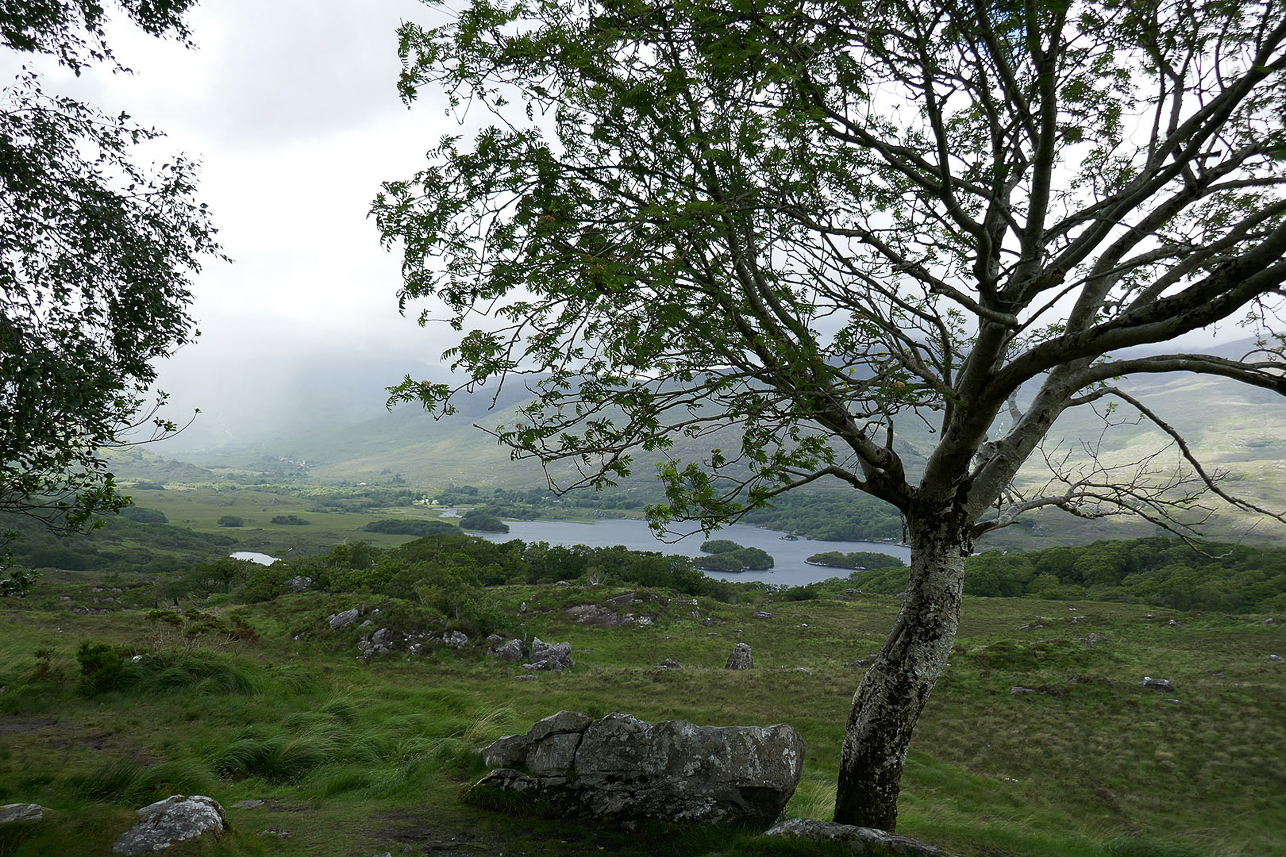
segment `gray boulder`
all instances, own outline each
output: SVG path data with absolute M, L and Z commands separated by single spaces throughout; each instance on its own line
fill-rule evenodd
M 141 820 L 117 840 L 111 849 L 115 854 L 140 855 L 164 850 L 179 842 L 195 839 L 211 831 L 218 838 L 226 828 L 226 819 L 222 807 L 212 798 L 199 795 L 188 797 L 175 795 L 137 810 Z
M 908 857 L 949 857 L 948 852 L 938 847 L 910 838 L 875 829 L 799 818 L 785 821 L 767 831 L 766 836 L 811 840 L 839 844 L 856 857 L 889 857 L 893 854 Z
M 0 806 L 0 824 L 24 822 L 38 822 L 43 820 L 45 812 L 50 811 L 41 805 L 32 803 L 13 803 Z
M 522 659 L 527 654 L 522 640 L 514 638 L 505 642 L 494 651 L 500 659 L 509 662 L 516 662 Z
M 330 626 L 332 630 L 339 630 L 355 622 L 359 615 L 359 609 L 353 608 L 334 615 L 330 618 Z
M 532 640 L 530 655 L 533 659 L 532 663 L 523 664 L 524 668 L 530 670 L 544 670 L 561 671 L 574 668 L 574 663 L 571 657 L 571 647 L 569 641 L 552 645 L 545 643 L 537 637 Z
M 776 819 L 798 785 L 806 748 L 803 740 L 792 727 L 782 724 L 766 727 L 708 727 L 677 720 L 651 724 L 619 712 L 594 721 L 582 713 L 565 711 L 538 722 L 526 735 L 504 737 L 483 751 L 487 763 L 501 765 L 480 780 L 474 789 L 496 788 L 538 798 L 553 817 L 593 819 L 618 823 L 649 819 L 688 823 L 739 822 L 768 826 Z
M 468 645 L 469 639 L 467 635 L 459 631 L 452 631 L 443 636 L 443 640 L 446 646 L 455 649 L 460 649 Z
M 751 647 L 745 643 L 737 643 L 734 648 L 729 657 L 725 669 L 736 670 L 754 669 L 754 665 Z
M 1167 679 L 1153 678 L 1149 676 L 1144 676 L 1142 683 L 1142 687 L 1165 692 L 1173 692 L 1174 688 L 1171 682 Z
M 309 576 L 298 575 L 291 578 L 288 583 L 294 592 L 299 593 L 304 591 L 313 585 L 314 579 Z

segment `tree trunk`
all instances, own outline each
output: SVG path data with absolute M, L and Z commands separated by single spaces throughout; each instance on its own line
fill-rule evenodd
M 888 638 L 855 694 L 843 745 L 834 822 L 893 831 L 896 825 L 897 799 L 907 752 L 919 715 L 946 665 L 957 632 L 961 604 L 964 564 L 971 545 L 965 528 L 954 524 L 950 510 L 941 515 L 919 515 L 908 521 L 911 550 L 911 570 L 905 601 Z

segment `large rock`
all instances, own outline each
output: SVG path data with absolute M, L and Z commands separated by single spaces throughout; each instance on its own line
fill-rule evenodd
M 165 850 L 178 842 L 195 839 L 211 831 L 217 838 L 226 828 L 226 819 L 222 807 L 212 798 L 199 795 L 188 797 L 175 795 L 137 810 L 141 820 L 117 840 L 112 849 L 114 853 L 126 855 L 141 855 Z
M 778 816 L 798 785 L 806 749 L 803 739 L 792 727 L 782 724 L 766 727 L 708 727 L 677 720 L 651 724 L 619 712 L 594 721 L 581 713 L 564 711 L 538 722 L 526 735 L 504 737 L 483 751 L 486 762 L 502 766 L 482 778 L 473 788 L 497 788 L 539 798 L 553 816 L 589 818 L 617 822 L 649 819 L 701 823 L 728 821 L 769 826 Z
M 332 630 L 339 630 L 353 623 L 359 617 L 360 613 L 356 607 L 333 615 L 330 618 L 329 623 Z
M 754 665 L 751 647 L 748 644 L 739 642 L 735 646 L 729 657 L 725 669 L 738 670 L 753 669 Z
M 804 819 L 789 819 L 767 831 L 766 836 L 802 839 L 839 844 L 855 857 L 889 857 L 900 855 L 907 857 L 949 857 L 948 853 L 940 848 L 908 837 L 896 835 L 882 830 Z
M 561 671 L 573 668 L 574 663 L 571 657 L 571 643 L 565 642 L 551 645 L 546 643 L 536 636 L 532 641 L 530 652 L 534 662 L 523 664 L 524 668 L 530 670 L 546 670 Z
M 526 654 L 525 646 L 522 640 L 514 638 L 506 641 L 501 645 L 495 649 L 495 654 L 502 660 L 510 662 L 516 662 L 522 659 Z

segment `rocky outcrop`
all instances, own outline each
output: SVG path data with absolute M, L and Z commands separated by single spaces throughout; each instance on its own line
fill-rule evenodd
M 753 669 L 754 665 L 751 647 L 745 643 L 737 643 L 734 648 L 729 657 L 725 668 L 731 670 L 738 670 Z
M 531 671 L 542 670 L 561 671 L 574 668 L 574 663 L 571 657 L 571 643 L 565 642 L 551 645 L 546 643 L 536 636 L 532 641 L 530 651 L 533 662 L 523 664 L 523 668 Z
M 197 838 L 207 833 L 220 836 L 226 828 L 226 819 L 222 807 L 212 798 L 199 795 L 188 797 L 175 795 L 137 810 L 141 820 L 117 840 L 112 849 L 113 853 L 125 855 L 139 855 L 162 851 L 179 842 Z
M 537 798 L 553 817 L 576 817 L 617 822 L 649 819 L 696 823 L 731 821 L 767 826 L 777 818 L 798 784 L 806 749 L 804 741 L 792 727 L 782 724 L 766 727 L 709 727 L 676 720 L 651 724 L 619 712 L 594 721 L 579 712 L 564 711 L 536 723 L 527 734 L 504 737 L 482 751 L 487 764 L 498 767 L 480 780 L 474 789 L 496 788 Z
M 344 628 L 356 621 L 360 614 L 360 612 L 356 607 L 333 615 L 329 619 L 329 624 L 331 629 L 336 631 Z
M 855 857 L 948 857 L 949 853 L 935 846 L 907 837 L 893 834 L 881 830 L 806 819 L 789 819 L 767 831 L 766 836 L 803 839 L 839 844 Z

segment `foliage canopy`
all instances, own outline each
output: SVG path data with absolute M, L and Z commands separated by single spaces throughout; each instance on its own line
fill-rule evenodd
M 99 449 L 119 443 L 129 430 L 148 425 L 159 434 L 175 431 L 175 424 L 139 410 L 156 375 L 153 363 L 193 337 L 189 285 L 202 257 L 220 254 L 206 207 L 194 200 L 196 164 L 182 155 L 158 167 L 141 167 L 132 157 L 133 147 L 161 136 L 158 131 L 135 124 L 126 114 L 111 115 L 68 97 L 45 93 L 38 75 L 25 68 L 0 96 L 0 510 L 32 515 L 57 528 L 77 529 L 98 512 L 113 512 L 125 505 Z M 77 72 L 98 62 L 125 73 L 104 40 L 105 6 L 86 0 L 44 0 L 0 6 L 0 44 L 11 53 L 48 55 Z M 193 0 L 121 0 L 116 5 L 145 33 L 188 39 L 182 16 Z

